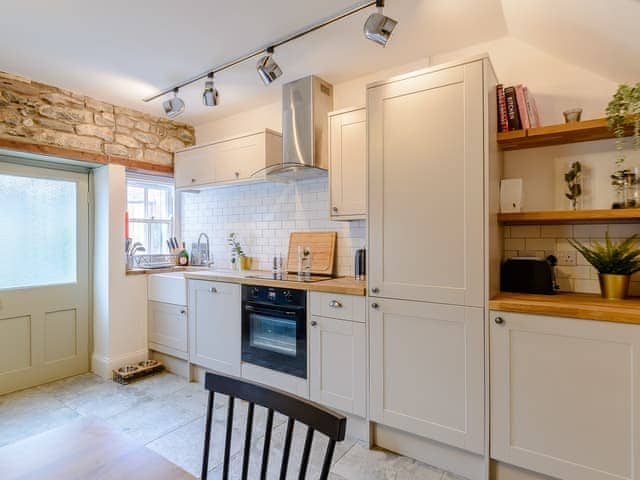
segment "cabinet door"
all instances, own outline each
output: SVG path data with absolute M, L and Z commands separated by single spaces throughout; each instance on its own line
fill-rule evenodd
M 483 88 L 482 61 L 405 78 L 368 88 L 369 198 L 369 278 L 370 294 L 383 297 L 482 307 L 484 300 L 483 249 L 483 183 L 484 162 L 483 127 Z
M 315 401 L 362 417 L 366 417 L 366 329 L 364 323 L 355 322 L 322 317 L 312 316 L 310 330 L 310 385 L 311 399 Z
M 222 142 L 216 145 L 216 165 L 215 182 L 225 182 L 249 178 L 251 174 L 260 169 L 265 167 L 265 133 L 260 133 Z
M 640 381 L 639 353 L 640 349 L 640 331 L 637 326 L 573 319 L 495 312 L 491 313 L 491 454 L 493 458 L 558 478 L 587 480 L 640 479 L 637 468 L 640 460 Z
M 192 363 L 224 373 L 240 376 L 241 342 L 241 287 L 237 284 L 193 280 L 189 280 L 189 337 L 190 343 L 189 358 Z
M 479 308 L 384 299 L 370 299 L 370 413 L 373 421 L 422 436 L 463 449 L 482 454 L 484 442 L 484 360 L 483 309 Z
M 187 307 L 151 301 L 148 304 L 148 341 L 152 344 L 167 347 L 181 354 L 180 357 L 183 359 L 188 351 L 188 334 Z
M 175 153 L 175 164 L 174 168 L 175 184 L 176 188 L 181 188 L 208 184 L 213 182 L 215 178 L 214 155 L 215 144 L 208 146 L 200 147 L 180 152 Z
M 364 218 L 367 212 L 366 199 L 366 166 L 367 153 L 366 109 L 361 109 L 330 116 L 330 178 L 331 216 L 338 220 L 342 217 L 359 218 Z

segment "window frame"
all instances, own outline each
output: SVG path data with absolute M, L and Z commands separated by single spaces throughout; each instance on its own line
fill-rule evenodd
M 168 226 L 168 237 L 175 236 L 176 218 L 176 195 L 174 179 L 170 177 L 151 175 L 127 171 L 126 180 L 126 209 L 128 217 L 129 229 L 131 231 L 132 225 L 164 225 Z M 159 189 L 164 189 L 168 191 L 167 208 L 169 216 L 165 218 L 154 217 L 149 215 L 149 200 L 148 198 L 149 190 L 154 188 Z M 144 208 L 145 214 L 144 218 L 132 217 L 129 210 L 129 191 L 130 187 L 144 188 L 144 198 L 142 202 Z M 147 254 L 157 254 L 155 255 L 170 254 L 169 249 L 165 241 L 169 238 L 163 239 L 160 251 L 150 251 L 151 242 L 152 228 L 150 227 L 146 230 L 144 246 Z

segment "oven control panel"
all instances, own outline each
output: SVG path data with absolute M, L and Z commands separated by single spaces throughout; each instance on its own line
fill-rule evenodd
M 243 302 L 257 302 L 274 305 L 285 305 L 306 306 L 306 291 L 302 290 L 261 286 L 242 285 L 242 296 Z

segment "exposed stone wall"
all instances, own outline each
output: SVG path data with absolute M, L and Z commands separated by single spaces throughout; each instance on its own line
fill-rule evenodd
M 192 126 L 141 113 L 131 109 L 116 106 L 82 95 L 6 73 L 0 71 L 0 138 L 50 145 L 83 152 L 121 157 L 163 165 L 173 165 L 173 152 L 178 149 L 195 144 L 195 132 Z

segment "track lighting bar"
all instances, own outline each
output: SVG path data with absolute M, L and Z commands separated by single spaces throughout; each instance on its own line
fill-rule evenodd
M 378 0 L 365 0 L 357 3 L 353 6 L 335 15 L 308 26 L 294 33 L 270 43 L 266 46 L 222 64 L 217 65 L 184 81 L 173 85 L 153 95 L 143 99 L 144 102 L 152 101 L 169 93 L 208 77 L 211 73 L 215 74 L 225 70 L 259 55 L 268 53 L 268 50 L 275 48 L 297 39 L 372 6 L 377 6 L 384 1 Z

